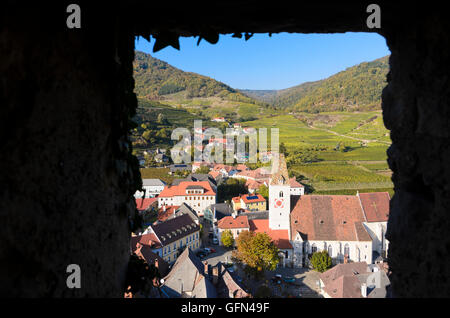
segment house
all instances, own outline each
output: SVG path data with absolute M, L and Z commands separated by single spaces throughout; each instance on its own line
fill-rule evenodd
M 186 214 L 167 219 L 166 221 L 151 225 L 145 230 L 143 234 L 146 235 L 145 239 L 150 241 L 150 245 L 153 252 L 161 257 L 170 264 L 176 260 L 180 252 L 186 248 L 196 250 L 200 247 L 201 243 L 199 235 L 200 230 L 200 226 L 193 221 L 190 215 Z
M 289 180 L 290 184 L 290 194 L 293 195 L 304 195 L 304 186 L 298 182 L 297 182 L 295 177 L 294 177 Z
M 213 224 L 219 220 L 226 216 L 231 216 L 234 211 L 233 210 L 229 204 L 225 203 L 218 203 L 208 206 L 206 210 L 205 208 L 204 215 L 204 220 L 208 220 L 209 222 Z
M 242 209 L 241 204 L 241 199 L 239 195 L 238 197 L 234 197 L 231 199 L 231 203 L 232 205 L 233 211 L 237 211 L 236 212 Z
M 170 298 L 217 298 L 217 292 L 215 287 L 211 281 L 207 278 L 207 269 L 205 272 L 205 266 L 195 254 L 189 249 L 185 249 L 178 258 L 172 268 L 168 275 L 164 278 L 164 282 L 161 288 L 164 294 L 165 294 Z
M 262 195 L 258 194 L 247 194 L 249 195 L 244 195 L 240 196 L 241 204 L 240 203 L 241 208 L 245 209 L 249 211 L 265 211 L 267 207 L 266 206 L 266 200 Z
M 168 206 L 164 205 L 158 209 L 157 222 L 157 223 L 166 221 L 166 220 L 170 218 L 180 206 Z
M 233 277 L 231 273 L 225 268 L 221 262 L 218 262 L 216 266 L 214 266 L 210 269 L 213 284 L 216 286 L 217 294 L 218 298 L 251 298 L 251 295 L 245 291 Z
M 382 259 L 387 258 L 387 254 L 389 243 L 387 239 L 386 241 L 385 235 L 387 228 L 387 223 L 389 216 L 389 205 L 390 197 L 388 192 L 358 193 L 356 194 L 360 201 L 365 218 L 364 226 L 373 240 L 373 244 L 374 260 L 380 255 Z
M 135 198 L 136 204 L 136 209 L 141 212 L 145 211 L 152 208 L 157 208 L 157 198 L 137 198 L 136 200 Z
M 192 171 L 193 173 L 197 170 L 202 167 L 206 167 L 211 168 L 213 167 L 213 163 L 211 163 L 203 161 L 199 162 L 196 161 L 192 163 Z M 201 147 L 201 152 L 203 149 L 203 147 Z
M 219 172 L 222 176 L 222 177 L 226 178 L 230 176 L 230 174 L 232 174 L 236 172 L 238 172 L 236 168 L 232 166 L 219 163 L 215 164 L 214 164 L 212 168 L 212 171 Z
M 249 193 L 252 194 L 256 192 L 261 186 L 268 186 L 268 179 L 260 180 L 247 179 L 245 185 L 247 188 Z
M 183 204 L 175 209 L 174 210 L 168 217 L 168 219 L 174 218 L 185 214 L 189 215 L 193 221 L 197 224 L 199 224 L 199 218 L 197 214 L 194 209 L 191 208 L 188 204 L 184 203 Z
M 208 174 L 213 178 L 216 183 L 217 184 L 221 183 L 224 177 L 223 176 L 219 171 L 210 171 Z
M 142 182 L 144 191 L 136 191 L 135 195 L 135 198 L 152 198 L 156 196 L 163 190 L 166 185 L 167 184 L 163 181 L 159 179 L 142 179 Z
M 180 206 L 184 203 L 188 204 L 199 216 L 203 216 L 203 211 L 210 205 L 216 203 L 216 192 L 208 181 L 180 181 L 177 185 L 167 186 L 164 189 L 158 196 L 158 208 L 165 206 Z
M 216 117 L 210 120 L 213 122 L 225 122 L 225 118 L 223 117 Z
M 339 264 L 323 273 L 320 274 L 319 283 L 321 294 L 326 298 L 385 298 L 389 292 L 390 286 L 390 282 L 385 272 L 374 267 L 371 268 L 366 262 L 357 262 L 351 263 Z
M 212 225 L 213 231 L 215 234 L 215 236 L 218 236 L 218 221 L 227 216 L 232 216 L 233 212 L 234 212 L 230 205 L 226 203 L 217 203 L 209 206 L 204 212 L 204 220 L 205 220 L 209 221 Z
M 259 194 L 245 194 L 237 197 L 233 197 L 231 201 L 233 206 L 233 211 L 237 211 L 242 209 L 250 211 L 265 211 L 267 207 L 266 206 L 266 199 Z
M 232 216 L 226 216 L 221 219 L 217 222 L 217 235 L 220 245 L 222 245 L 221 238 L 222 233 L 227 230 L 231 231 L 235 240 L 239 235 L 243 231 L 249 231 L 250 229 L 248 219 L 246 215 L 241 215 L 237 216 L 237 214 L 233 212 Z
M 209 265 L 207 261 L 203 262 L 190 250 L 186 249 L 178 258 L 171 270 L 163 279 L 162 292 L 169 298 L 248 298 L 252 296 L 244 290 L 234 278 L 231 274 L 220 261 L 214 266 Z
M 172 181 L 172 185 L 178 185 L 180 182 L 185 181 L 190 181 L 194 182 L 199 181 L 208 181 L 215 192 L 217 192 L 217 183 L 215 179 L 209 174 L 203 174 L 193 173 L 183 179 L 176 179 Z
M 169 174 L 173 174 L 178 171 L 190 171 L 192 170 L 192 166 L 187 164 L 173 164 L 169 166 L 170 171 Z
M 136 254 L 139 258 L 144 259 L 147 264 L 151 265 L 151 264 L 155 265 L 158 269 L 160 276 L 163 277 L 167 275 L 169 271 L 169 264 L 162 258 L 158 255 L 152 252 L 152 248 L 149 244 L 144 244 L 144 241 L 140 242 L 138 237 L 135 236 L 131 238 L 131 251 Z
M 155 162 L 160 163 L 165 163 L 169 162 L 169 156 L 168 158 L 165 154 L 161 153 L 159 153 L 154 156 L 154 158 Z

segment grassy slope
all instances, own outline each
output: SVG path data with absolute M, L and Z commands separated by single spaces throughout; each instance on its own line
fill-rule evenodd
M 353 113 L 343 112 L 329 112 L 318 115 L 303 113 L 298 113 L 290 115 L 281 115 L 243 123 L 244 126 L 259 128 L 279 128 L 280 142 L 284 143 L 289 151 L 298 148 L 306 148 L 321 145 L 326 149 L 319 152 L 318 158 L 324 161 L 316 163 L 299 165 L 294 165 L 289 169 L 306 177 L 305 182 L 310 185 L 320 194 L 349 194 L 354 192 L 386 191 L 392 189 L 392 183 L 390 179 L 386 151 L 390 143 L 389 137 L 384 136 L 389 133 L 384 126 L 379 111 Z M 344 152 L 333 150 L 339 142 L 343 142 L 347 146 L 352 147 L 350 151 Z M 366 146 L 362 147 L 360 141 L 349 137 L 365 140 L 369 136 L 371 141 L 367 142 Z M 270 148 L 270 133 L 268 133 L 268 143 Z

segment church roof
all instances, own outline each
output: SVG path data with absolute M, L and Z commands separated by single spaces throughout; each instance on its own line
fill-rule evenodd
M 357 196 L 341 195 L 305 195 L 301 196 L 292 196 L 291 223 L 291 234 L 293 241 L 298 232 L 309 241 L 314 240 L 339 241 L 371 241 L 370 237 L 361 222 L 365 221 L 364 215 L 359 200 Z
M 372 193 L 360 193 L 359 196 L 361 203 L 367 222 L 384 222 L 388 221 L 389 213 L 389 205 L 390 197 L 388 192 L 374 192 Z

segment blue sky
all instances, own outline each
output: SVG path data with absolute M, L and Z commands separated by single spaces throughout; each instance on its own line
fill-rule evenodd
M 323 79 L 356 64 L 376 59 L 390 54 L 384 38 L 380 35 L 373 33 L 315 34 L 297 34 L 282 33 L 274 34 L 270 37 L 266 34 L 256 34 L 246 42 L 243 38 L 233 38 L 229 35 L 221 35 L 218 44 L 212 45 L 203 39 L 197 47 L 197 38 L 180 38 L 180 51 L 168 46 L 157 53 L 152 53 L 154 39 L 149 43 L 143 38 L 136 39 L 136 49 L 150 54 L 184 71 L 194 72 L 211 77 L 232 87 L 240 89 L 281 89 L 291 87 L 305 82 Z

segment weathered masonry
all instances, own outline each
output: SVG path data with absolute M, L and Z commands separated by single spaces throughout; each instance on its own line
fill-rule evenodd
M 133 156 L 126 136 L 131 126 L 129 119 L 135 112 L 136 98 L 133 92 L 132 66 L 135 35 L 152 36 L 151 41 L 159 48 L 169 45 L 178 46 L 178 36 L 199 36 L 212 43 L 218 42 L 218 34 L 232 33 L 247 39 L 253 33 L 300 32 L 378 32 L 385 37 L 391 52 L 388 84 L 383 93 L 383 114 L 386 127 L 390 129 L 393 143 L 388 152 L 395 187 L 387 233 L 390 243 L 389 258 L 393 296 L 450 296 L 450 90 L 449 74 L 450 62 L 449 20 L 446 12 L 430 3 L 413 5 L 379 1 L 382 16 L 380 29 L 367 29 L 367 3 L 319 1 L 300 3 L 294 8 L 284 0 L 266 4 L 260 1 L 179 3 L 133 0 L 94 6 L 91 1 L 79 1 L 81 12 L 81 29 L 67 29 L 67 1 L 45 6 L 43 2 L 5 1 L 0 12 L 0 222 L 0 296 L 53 296 L 58 297 L 121 296 L 129 254 L 129 234 L 134 222 L 133 194 L 141 183 L 136 160 Z M 72 262 L 81 265 L 81 289 L 67 289 L 66 284 L 66 266 Z

